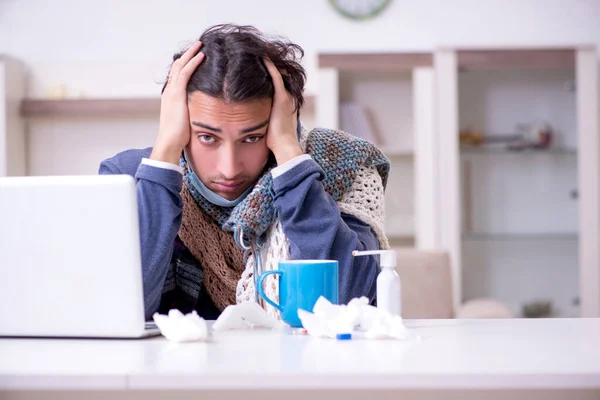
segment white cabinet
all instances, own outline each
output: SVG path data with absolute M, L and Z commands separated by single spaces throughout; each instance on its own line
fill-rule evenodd
M 424 53 L 391 53 L 387 54 L 319 54 L 319 92 L 317 97 L 316 122 L 318 126 L 343 130 L 371 141 L 380 147 L 391 163 L 391 170 L 386 191 L 386 233 L 392 245 L 415 245 L 422 248 L 427 247 L 433 221 L 432 189 L 427 182 L 434 172 L 430 165 L 433 154 L 433 121 L 434 109 L 432 55 Z
M 525 304 L 541 300 L 552 301 L 555 316 L 600 317 L 600 213 L 600 160 L 597 56 L 593 48 L 580 47 L 564 49 L 441 49 L 435 54 L 437 113 L 438 179 L 436 184 L 437 208 L 440 212 L 439 247 L 450 251 L 453 262 L 454 304 L 476 297 L 493 297 L 505 302 L 518 316 Z M 506 139 L 515 134 L 518 123 L 533 123 L 544 120 L 554 128 L 550 148 L 511 151 L 503 144 L 459 146 L 459 131 L 481 132 L 484 138 Z
M 344 104 L 352 103 L 365 109 L 376 136 L 374 141 L 391 160 L 392 166 L 386 197 L 386 231 L 393 245 L 413 245 L 418 248 L 447 250 L 451 255 L 454 307 L 473 297 L 493 297 L 507 304 L 516 315 L 520 315 L 524 305 L 537 300 L 551 300 L 556 316 L 600 317 L 600 153 L 597 55 L 594 48 L 582 46 L 567 48 L 491 48 L 477 49 L 445 48 L 436 50 L 433 55 L 424 53 L 352 54 L 320 54 L 316 125 L 343 129 Z M 484 137 L 515 134 L 518 124 L 541 122 L 549 122 L 553 130 L 551 148 L 513 152 L 497 147 L 460 148 L 459 132 L 467 128 L 484 133 Z
M 24 122 L 20 115 L 20 111 L 21 102 L 25 95 L 25 71 L 22 63 L 8 57 L 0 56 L 0 177 L 7 176 L 18 176 L 26 174 L 26 150 L 25 129 Z

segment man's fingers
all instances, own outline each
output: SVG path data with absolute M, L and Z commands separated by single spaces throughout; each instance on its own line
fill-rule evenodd
M 197 41 L 177 60 L 180 63 L 180 67 L 183 68 L 198 52 L 203 44 L 199 41 Z
M 169 76 L 169 84 L 174 84 L 177 82 L 179 75 L 181 71 L 189 62 L 192 59 L 196 56 L 202 45 L 201 41 L 197 41 L 187 50 L 186 50 L 181 57 L 173 62 Z
M 272 62 L 268 58 L 264 58 L 264 62 L 271 77 L 274 85 L 275 91 L 275 96 L 279 93 L 279 97 L 280 96 L 285 93 L 285 86 L 281 74 Z
M 187 85 L 188 82 L 191 76 L 204 59 L 205 55 L 201 52 L 200 52 L 194 56 L 181 70 L 179 77 L 179 81 Z

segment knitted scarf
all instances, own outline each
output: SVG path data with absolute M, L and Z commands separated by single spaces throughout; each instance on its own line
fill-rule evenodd
M 182 190 L 183 216 L 179 236 L 185 245 L 200 264 L 204 273 L 203 283 L 216 306 L 222 311 L 226 306 L 240 301 L 239 293 L 254 285 L 242 282 L 242 276 L 246 271 L 246 276 L 254 280 L 262 270 L 261 256 L 268 241 L 268 234 L 280 225 L 274 203 L 273 181 L 269 169 L 260 177 L 250 194 L 233 209 L 216 206 L 205 199 L 189 182 L 192 172 L 183 157 L 180 164 L 184 169 L 184 185 Z M 383 195 L 390 167 L 388 159 L 373 144 L 339 131 L 324 129 L 316 129 L 309 132 L 303 130 L 300 141 L 303 148 L 324 171 L 325 177 L 322 182 L 325 191 L 338 203 L 341 211 L 355 216 L 371 226 L 378 236 L 381 248 L 387 248 L 387 240 L 383 232 Z M 377 198 L 372 200 L 374 206 L 360 205 L 366 200 L 357 198 L 356 187 L 357 182 L 367 189 L 371 187 Z M 376 175 L 360 181 L 365 171 L 371 171 Z M 270 265 L 277 260 L 270 260 Z M 280 237 L 283 231 L 278 230 Z

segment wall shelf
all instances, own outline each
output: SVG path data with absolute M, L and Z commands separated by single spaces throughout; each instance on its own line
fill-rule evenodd
M 459 70 L 499 70 L 504 69 L 571 68 L 575 68 L 575 50 L 571 48 L 544 48 L 526 50 L 506 48 L 490 50 L 486 49 L 473 49 L 457 51 Z M 318 62 L 319 68 L 334 68 L 340 71 L 390 71 L 411 70 L 415 68 L 433 65 L 433 57 L 431 53 L 416 52 L 412 53 L 319 53 Z
M 578 233 L 466 233 L 461 237 L 465 241 L 537 241 L 578 240 Z
M 124 98 L 122 99 L 59 99 L 55 100 L 51 99 L 24 99 L 21 105 L 21 116 L 26 117 L 33 117 L 37 118 L 42 117 L 139 117 L 154 116 L 158 117 L 160 109 L 160 98 Z
M 362 54 L 358 53 L 323 53 L 318 55 L 318 62 L 319 68 L 334 68 L 341 71 L 412 71 L 414 68 L 432 66 L 433 62 L 433 57 L 432 53 L 366 53 Z
M 560 68 L 575 68 L 575 49 L 567 49 L 555 48 L 553 49 L 529 49 L 525 51 L 521 49 L 474 50 L 461 50 L 457 51 L 459 70 L 486 70 L 519 69 L 534 69 L 541 68 L 545 69 Z
M 497 155 L 501 156 L 508 155 L 527 156 L 538 155 L 577 155 L 577 149 L 571 148 L 559 148 L 537 149 L 510 150 L 502 148 L 473 148 L 461 147 L 460 151 L 462 155 Z
M 20 116 L 28 118 L 43 118 L 56 117 L 77 118 L 84 117 L 99 118 L 122 117 L 154 117 L 158 118 L 160 110 L 160 98 L 108 98 L 104 99 L 24 99 L 21 104 L 20 111 Z M 305 95 L 305 104 L 302 111 L 306 113 L 314 113 L 315 101 L 314 96 L 309 95 Z

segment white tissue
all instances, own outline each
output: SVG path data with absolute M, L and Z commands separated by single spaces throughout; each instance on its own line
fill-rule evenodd
M 153 319 L 163 336 L 172 341 L 178 342 L 201 341 L 206 341 L 208 334 L 208 329 L 206 321 L 198 315 L 196 311 L 192 311 L 191 313 L 184 315 L 177 309 L 173 309 L 169 311 L 168 315 L 164 315 L 157 313 L 153 314 Z
M 320 337 L 336 338 L 336 334 L 353 333 L 356 328 L 365 331 L 365 338 L 370 339 L 407 339 L 412 337 L 411 333 L 406 329 L 400 316 L 392 315 L 388 312 L 369 305 L 366 297 L 352 299 L 348 305 L 334 305 L 323 297 L 319 297 L 313 309 L 313 313 L 298 309 L 298 315 L 309 335 Z
M 213 325 L 213 330 L 218 331 L 244 329 L 252 329 L 258 327 L 270 328 L 277 330 L 283 330 L 285 324 L 281 321 L 275 319 L 267 314 L 267 312 L 255 302 L 250 301 L 235 305 L 231 305 L 225 308 Z
M 401 316 L 392 316 L 389 312 L 378 310 L 372 306 L 367 306 L 376 310 L 378 312 L 372 314 L 369 318 L 371 318 L 367 324 L 368 328 L 362 328 L 366 330 L 365 337 L 369 339 L 399 339 L 399 340 L 412 338 L 413 336 L 404 325 Z M 361 322 L 361 327 L 363 326 Z

